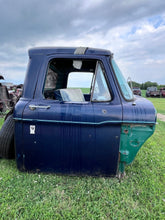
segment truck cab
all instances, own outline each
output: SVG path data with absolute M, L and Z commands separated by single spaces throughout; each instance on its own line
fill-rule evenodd
M 108 176 L 115 175 L 119 172 L 124 173 L 125 165 L 132 163 L 137 153 L 142 145 L 154 132 L 156 120 L 156 112 L 154 107 L 151 102 L 141 97 L 134 96 L 130 88 L 125 80 L 110 51 L 91 48 L 68 48 L 56 47 L 54 48 L 36 48 L 29 50 L 29 63 L 24 85 L 23 94 L 15 107 L 13 116 L 15 123 L 15 151 L 17 166 L 21 171 L 37 171 L 75 174 L 103 175 Z

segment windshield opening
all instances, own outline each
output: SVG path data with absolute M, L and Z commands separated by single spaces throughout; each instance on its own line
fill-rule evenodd
M 126 100 L 130 101 L 133 100 L 133 94 L 131 89 L 128 84 L 119 68 L 116 63 L 114 59 L 111 59 L 111 61 L 113 68 L 114 71 L 118 82 L 123 96 Z

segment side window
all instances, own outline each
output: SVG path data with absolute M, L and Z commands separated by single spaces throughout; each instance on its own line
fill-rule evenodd
M 83 102 L 87 101 L 88 102 L 92 101 L 96 102 L 100 102 L 111 101 L 111 96 L 107 84 L 105 77 L 105 71 L 100 61 L 92 59 L 93 60 L 84 59 L 80 60 L 55 58 L 50 61 L 48 65 L 47 72 L 43 89 L 43 98 L 48 99 L 65 102 Z
M 90 92 L 91 86 L 93 75 L 93 73 L 91 72 L 71 72 L 68 77 L 67 88 L 80 88 L 84 94 L 89 94 Z
M 91 98 L 91 84 L 92 84 L 96 67 L 97 60 L 83 59 L 79 60 L 66 58 L 53 58 L 55 59 L 50 60 L 48 64 L 47 71 L 45 78 L 45 81 L 43 89 L 43 98 L 45 99 L 70 102 L 83 102 L 87 101 L 89 102 Z
M 100 102 L 103 101 L 109 101 L 111 100 L 111 96 L 108 88 L 107 83 L 104 76 L 104 71 L 103 67 L 102 67 L 100 62 L 97 62 L 97 64 L 95 76 L 94 88 L 93 90 L 92 101 Z

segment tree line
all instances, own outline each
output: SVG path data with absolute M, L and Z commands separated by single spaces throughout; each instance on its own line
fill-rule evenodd
M 165 85 L 159 85 L 158 83 L 154 82 L 148 81 L 144 83 L 141 83 L 141 84 L 134 81 L 132 81 L 132 87 L 138 87 L 143 90 L 145 90 L 149 87 L 153 87 L 151 86 L 156 87 L 159 89 L 163 87 L 165 87 Z

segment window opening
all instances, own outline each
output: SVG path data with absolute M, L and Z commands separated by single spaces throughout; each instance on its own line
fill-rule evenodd
M 97 62 L 96 73 L 93 92 L 92 99 L 92 101 L 100 102 L 103 101 L 103 102 L 105 101 L 109 101 L 111 100 L 111 96 L 109 91 L 107 83 L 104 76 L 104 71 L 100 62 Z
M 108 88 L 106 80 L 104 75 L 105 71 L 100 61 L 94 60 L 88 60 L 84 59 L 80 60 L 68 59 L 63 59 L 55 58 L 57 59 L 52 59 L 49 63 L 46 76 L 45 83 L 43 90 L 43 95 L 45 99 L 51 99 L 59 101 L 77 102 L 92 101 L 99 102 L 103 101 L 103 102 L 111 100 L 111 96 Z M 92 99 L 90 98 L 92 93 Z
M 68 79 L 67 88 L 80 88 L 84 94 L 89 94 L 90 92 L 91 85 L 93 76 L 93 73 L 91 72 L 73 72 L 69 73 Z
M 92 80 L 96 67 L 96 60 L 90 60 L 84 59 L 80 60 L 68 59 L 62 59 L 56 58 L 58 59 L 52 59 L 49 63 L 43 91 L 43 95 L 45 99 L 52 99 L 62 101 L 61 93 L 68 92 L 65 90 L 60 90 L 63 89 L 72 89 L 73 91 L 69 93 L 73 98 L 74 89 L 80 89 L 83 93 L 86 101 L 90 101 L 90 91 Z M 79 90 L 77 90 L 77 93 L 79 93 Z M 83 100 L 82 97 L 81 100 Z

